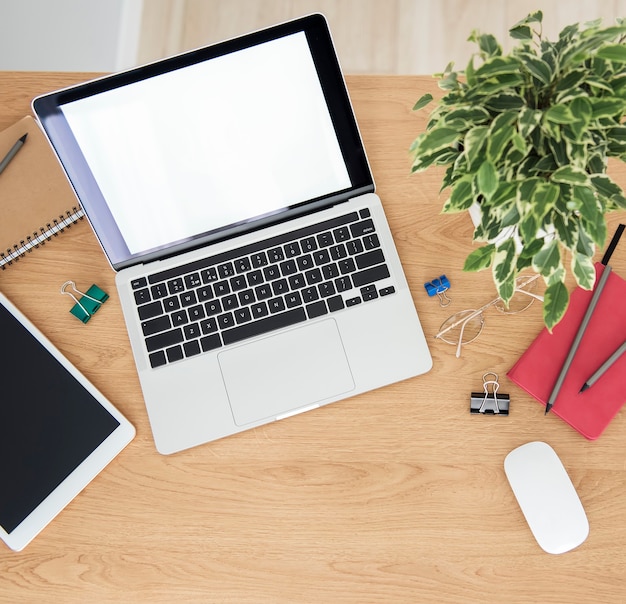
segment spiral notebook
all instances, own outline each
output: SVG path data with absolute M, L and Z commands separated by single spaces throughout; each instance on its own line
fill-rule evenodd
M 25 143 L 0 176 L 0 267 L 2 271 L 29 252 L 50 240 L 84 216 L 76 197 L 40 128 L 32 117 L 27 116 L 0 133 L 0 158 L 4 157 L 22 135 L 27 134 Z

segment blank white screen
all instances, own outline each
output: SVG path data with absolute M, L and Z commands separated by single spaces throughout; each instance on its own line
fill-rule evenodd
M 61 107 L 129 250 L 135 254 L 285 208 L 304 201 L 349 188 L 351 184 L 304 33 L 299 33 L 66 104 Z

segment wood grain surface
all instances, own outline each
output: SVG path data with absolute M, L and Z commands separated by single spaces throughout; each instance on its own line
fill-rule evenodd
M 153 442 L 115 289 L 114 276 L 86 220 L 0 273 L 0 288 L 137 427 L 137 438 L 20 554 L 0 547 L 0 602 L 10 604 L 38 602 L 164 602 L 295 603 L 626 602 L 626 413 L 620 412 L 597 442 L 589 442 L 554 415 L 544 417 L 543 408 L 508 380 L 505 374 L 543 326 L 539 304 L 514 317 L 488 310 L 483 334 L 456 359 L 453 348 L 432 338 L 449 313 L 478 306 L 495 296 L 490 273 L 462 273 L 463 258 L 471 251 L 471 224 L 467 214 L 441 215 L 440 171 L 410 176 L 407 150 L 412 139 L 425 127 L 426 113 L 414 114 L 411 106 L 426 91 L 438 92 L 430 76 L 352 76 L 347 80 L 371 166 L 432 352 L 435 365 L 429 374 L 171 456 L 158 455 Z M 578 549 L 560 556 L 546 555 L 534 541 L 505 478 L 502 461 L 511 449 L 534 439 L 552 444 L 569 472 L 589 517 L 591 535 Z M 33 96 L 89 78 L 91 74 L 1 73 L 0 78 L 0 129 L 28 114 Z M 505 417 L 469 415 L 469 392 L 481 389 L 484 372 L 498 372 L 502 391 L 511 395 L 511 414 Z M 68 313 L 72 302 L 57 292 L 67 278 L 85 288 L 95 282 L 112 297 L 86 326 Z M 424 292 L 423 283 L 444 273 L 450 278 L 452 306 L 445 310 Z M 611 261 L 615 271 L 626 278 L 626 242 L 622 242 Z M 36 367 L 32 367 L 32 395 L 45 397 L 46 385 L 38 382 Z M 623 164 L 612 164 L 611 173 L 624 187 L 626 170 Z M 609 232 L 626 219 L 624 212 L 609 216 Z M 0 210 L 12 201 L 2 197 L 0 182 Z

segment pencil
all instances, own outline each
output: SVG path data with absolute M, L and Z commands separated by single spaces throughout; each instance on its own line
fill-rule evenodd
M 28 133 L 26 133 L 15 143 L 4 158 L 0 162 L 0 174 L 3 172 L 13 158 L 21 148 L 25 142 L 28 135 Z
M 591 300 L 573 342 L 551 394 L 546 405 L 545 414 L 549 412 L 553 405 L 558 395 L 564 380 L 569 370 L 570 366 L 590 320 L 611 270 L 610 265 L 606 265 L 594 292 Z
M 591 377 L 586 380 L 581 389 L 580 392 L 582 392 L 589 388 L 603 375 L 626 350 L 626 340 L 610 357 L 609 357 Z

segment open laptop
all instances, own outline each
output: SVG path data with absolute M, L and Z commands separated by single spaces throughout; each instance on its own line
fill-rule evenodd
M 36 98 L 32 107 L 54 148 L 113 269 L 157 450 L 166 455 L 429 371 L 432 360 L 373 180 L 325 18 L 311 15 L 244 36 Z

